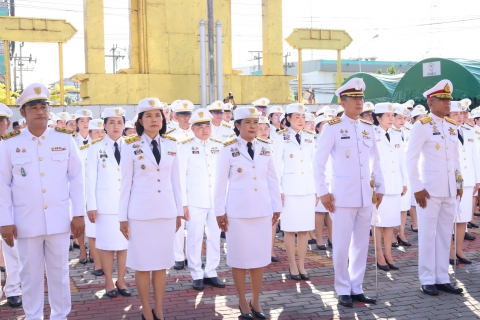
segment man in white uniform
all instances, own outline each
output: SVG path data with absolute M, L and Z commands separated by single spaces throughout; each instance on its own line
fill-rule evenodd
M 220 140 L 224 142 L 230 139 L 235 136 L 233 129 L 230 124 L 226 123 L 223 119 L 224 105 L 222 101 L 218 100 L 207 107 L 207 109 L 212 115 L 212 132 L 211 137 Z
M 16 307 L 21 306 L 22 302 L 20 295 L 21 291 L 20 284 L 21 284 L 19 275 L 20 267 L 20 260 L 19 260 L 17 248 L 8 246 L 4 240 L 2 240 L 1 246 L 4 258 L 7 274 L 5 285 L 3 289 L 8 302 L 11 307 Z M 2 140 L 1 136 L 6 132 L 10 125 L 10 121 L 9 119 L 13 114 L 9 107 L 8 107 L 0 102 L 0 141 Z
M 261 98 L 251 103 L 255 106 L 255 107 L 261 114 L 261 116 L 267 117 L 267 108 L 270 102 L 268 98 Z
M 333 259 L 335 274 L 335 289 L 338 295 L 340 305 L 352 307 L 354 301 L 376 304 L 376 300 L 368 297 L 363 294 L 362 284 L 366 267 L 366 261 L 368 253 L 370 224 L 372 215 L 372 189 L 370 185 L 370 180 L 373 175 L 377 196 L 377 209 L 381 202 L 385 189 L 374 132 L 373 124 L 358 118 L 363 109 L 365 84 L 361 78 L 353 78 L 335 92 L 341 99 L 341 106 L 345 113 L 341 117 L 330 120 L 323 128 L 317 146 L 317 150 L 314 161 L 314 172 L 317 194 L 320 198 L 325 208 L 329 211 L 333 224 L 333 242 L 335 246 L 333 253 Z M 330 191 L 326 183 L 326 165 L 330 155 L 332 167 Z
M 186 219 L 187 239 L 187 255 L 189 269 L 193 279 L 193 289 L 198 290 L 203 290 L 205 284 L 223 288 L 226 285 L 218 280 L 216 270 L 220 260 L 220 232 L 213 209 L 214 184 L 215 178 L 216 162 L 219 152 L 224 147 L 221 141 L 210 137 L 211 131 L 211 114 L 205 109 L 201 108 L 196 110 L 190 120 L 194 137 L 182 141 L 179 147 L 180 179 L 182 190 L 182 201 Z M 204 230 L 207 236 L 206 245 L 206 260 L 205 271 L 203 270 L 201 256 Z
M 462 293 L 463 289 L 454 287 L 450 282 L 448 271 L 450 242 L 456 209 L 457 184 L 456 177 L 461 174 L 459 161 L 457 128 L 454 121 L 445 116 L 450 113 L 450 99 L 452 98 L 453 86 L 449 80 L 443 80 L 423 94 L 427 100 L 431 112 L 430 116 L 415 123 L 412 130 L 406 158 L 406 164 L 412 190 L 416 199 L 418 216 L 419 275 L 422 291 L 429 295 L 438 295 L 438 290 L 458 294 Z
M 22 287 L 23 306 L 27 319 L 43 319 L 44 295 L 44 265 L 46 265 L 49 304 L 51 309 L 50 320 L 66 319 L 71 307 L 68 254 L 70 232 L 77 238 L 84 232 L 84 219 L 85 207 L 82 165 L 76 145 L 71 136 L 72 132 L 61 128 L 51 129 L 47 127 L 49 112 L 48 100 L 50 94 L 48 89 L 41 84 L 32 84 L 25 88 L 16 103 L 21 106 L 20 113 L 27 121 L 27 128 L 20 133 L 11 133 L 3 136 L 4 141 L 0 142 L 0 222 L 2 237 L 9 246 L 13 247 L 15 238 L 21 264 L 20 275 Z M 72 217 L 69 209 L 70 201 Z

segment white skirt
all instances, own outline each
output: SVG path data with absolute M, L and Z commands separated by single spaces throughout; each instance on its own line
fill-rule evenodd
M 228 231 L 226 232 L 227 252 L 227 265 L 234 268 L 245 269 L 261 268 L 270 264 L 271 260 L 272 230 L 272 217 L 268 216 L 255 218 L 232 218 L 227 215 L 228 219 Z
M 162 270 L 170 268 L 174 265 L 175 261 L 174 254 L 174 244 L 176 224 L 176 218 L 160 218 L 149 220 L 128 220 L 130 237 L 128 242 L 127 259 L 126 263 L 127 267 L 137 271 L 151 271 Z
M 459 206 L 459 210 L 457 222 L 460 223 L 466 223 L 471 221 L 472 219 L 473 190 L 473 187 L 464 187 L 463 194 L 461 201 L 457 209 Z M 458 202 L 458 197 L 456 201 Z
M 85 216 L 85 235 L 89 238 L 96 238 L 96 224 L 92 223 L 89 219 L 88 216 Z
M 112 251 L 117 251 L 126 250 L 128 247 L 128 241 L 120 231 L 120 224 L 118 220 L 118 215 L 98 214 L 95 222 L 96 226 L 96 248 L 101 250 Z
M 401 196 L 401 208 L 400 206 L 401 211 L 406 211 L 410 210 L 411 206 L 411 196 L 412 198 L 410 186 L 407 186 L 407 191 L 404 196 Z
M 281 224 L 281 230 L 288 232 L 298 232 L 314 230 L 315 226 L 315 194 L 310 194 L 306 195 L 284 195 L 284 207 L 281 214 L 282 219 Z
M 401 221 L 401 212 L 400 208 L 401 204 L 401 195 L 389 195 L 385 194 L 380 205 L 378 209 L 379 216 L 381 221 L 377 225 L 377 227 L 395 227 L 400 225 Z

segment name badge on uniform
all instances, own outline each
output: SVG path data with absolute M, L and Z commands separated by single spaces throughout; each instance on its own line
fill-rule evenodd
M 341 135 L 341 139 L 350 139 L 350 136 L 348 136 L 348 131 L 346 128 L 345 132 L 342 128 L 340 131 L 340 132 L 342 136 Z
M 198 149 L 198 147 L 192 147 L 192 154 L 199 154 L 200 153 Z
M 269 151 L 264 147 L 263 146 L 259 154 L 265 156 L 270 156 L 270 151 Z
M 284 133 L 284 140 L 285 140 L 289 141 L 290 139 L 290 132 L 286 132 L 288 133 Z
M 474 142 L 474 140 L 472 139 L 468 139 L 468 142 Z
M 171 156 L 176 156 L 176 152 L 167 151 L 169 152 L 167 154 Z
M 232 154 L 233 157 L 237 157 L 241 155 L 240 154 L 238 148 L 233 148 L 232 146 L 231 150 Z
M 442 133 L 438 132 L 433 132 L 433 135 L 440 135 Z
M 144 152 L 140 149 L 136 150 L 135 149 L 134 154 L 137 155 L 142 154 Z
M 312 143 L 312 140 L 310 139 L 305 139 L 303 140 L 307 143 Z
M 211 153 L 214 154 L 218 154 L 219 152 L 218 148 L 216 147 L 215 147 L 211 149 Z
M 395 144 L 395 148 L 400 148 L 400 144 Z
M 65 151 L 66 149 L 66 147 L 52 147 L 51 150 L 55 152 L 56 151 Z
M 456 135 L 457 135 L 455 130 L 454 129 L 450 127 L 449 130 L 449 134 L 453 136 Z
M 368 132 L 365 130 L 363 130 L 362 133 L 364 139 L 371 139 L 369 135 L 370 132 Z

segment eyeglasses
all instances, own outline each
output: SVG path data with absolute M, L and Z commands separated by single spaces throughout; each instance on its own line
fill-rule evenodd
M 212 112 L 210 113 L 217 114 L 223 114 L 223 111 L 219 110 L 213 110 L 209 112 Z
M 280 119 L 281 116 L 279 115 L 273 115 L 272 118 L 279 119 Z

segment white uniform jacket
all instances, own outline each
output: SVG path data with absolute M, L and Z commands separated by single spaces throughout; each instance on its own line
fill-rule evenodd
M 213 208 L 214 200 L 214 191 L 216 167 L 219 152 L 223 149 L 223 145 L 220 140 L 210 138 L 209 140 L 203 141 L 195 137 L 181 142 L 178 148 L 180 165 L 180 180 L 182 188 L 182 202 L 183 206 L 192 206 L 200 208 Z
M 480 127 L 476 125 L 472 128 L 473 133 L 477 152 L 479 157 L 480 157 Z
M 86 145 L 82 142 L 85 140 L 87 140 L 89 144 L 92 140 L 91 138 L 88 134 L 86 139 L 85 139 L 77 132 L 74 137 L 75 142 L 78 147 L 80 147 Z
M 425 189 L 432 197 L 455 197 L 457 193 L 457 189 L 455 175 L 455 171 L 460 169 L 458 146 L 457 128 L 453 120 L 446 118 L 440 118 L 432 114 L 430 116 L 415 123 L 412 130 L 406 160 L 406 164 L 411 186 L 411 191 L 415 193 Z
M 222 120 L 221 124 L 218 127 L 212 124 L 211 125 L 212 130 L 211 133 L 211 137 L 220 140 L 224 142 L 231 139 L 236 136 L 231 125 L 226 122 Z
M 273 141 L 277 135 L 276 132 L 277 134 L 277 128 L 276 128 L 271 124 L 269 124 L 270 129 L 270 133 L 269 138 Z
M 237 218 L 254 218 L 267 216 L 271 216 L 274 212 L 281 212 L 282 208 L 279 186 L 279 182 L 275 171 L 270 144 L 263 142 L 258 139 L 254 139 L 254 157 L 253 161 L 248 153 L 246 145 L 238 138 L 225 143 L 217 161 L 214 211 L 216 216 L 221 216 L 225 214 L 230 217 Z
M 345 114 L 340 118 L 332 119 L 323 127 L 314 160 L 314 174 L 317 192 L 317 196 L 322 196 L 330 192 L 326 183 L 326 163 L 330 155 L 332 163 L 332 174 L 330 188 L 335 200 L 335 205 L 339 207 L 369 207 L 372 203 L 372 190 L 370 186 L 371 175 L 374 176 L 377 193 L 385 194 L 385 186 L 379 158 L 373 125 L 365 121 L 349 119 Z
M 398 195 L 403 192 L 403 186 L 407 186 L 408 181 L 406 167 L 405 163 L 404 144 L 402 140 L 401 131 L 398 129 L 388 129 L 388 133 L 390 137 L 390 142 L 386 136 L 386 131 L 379 126 L 375 126 L 375 134 L 382 172 L 385 185 L 385 194 Z
M 183 209 L 181 201 L 181 191 L 176 139 L 164 136 L 161 137 L 159 146 L 161 157 L 160 163 L 157 165 L 156 161 L 151 148 L 144 135 L 140 136 L 133 136 L 125 139 L 125 143 L 121 151 L 121 159 L 120 166 L 122 174 L 121 188 L 119 210 L 119 221 L 128 221 L 128 219 L 139 220 L 150 220 L 160 218 L 172 218 L 178 216 L 183 216 Z
M 177 140 L 177 145 L 179 145 L 181 141 L 183 141 L 194 137 L 194 135 L 193 131 L 189 128 L 186 130 L 182 129 L 179 127 L 175 128 L 167 131 L 167 133 L 166 134 L 173 137 Z
M 117 215 L 119 211 L 119 207 L 121 183 L 122 178 L 120 166 L 117 162 L 114 155 L 114 141 L 107 136 L 102 139 L 94 140 L 88 148 L 88 165 L 86 169 L 87 199 L 87 210 L 97 210 L 99 214 L 106 214 Z M 125 146 L 124 139 L 120 138 L 118 142 L 120 151 Z
M 313 175 L 313 167 L 312 163 L 315 152 L 315 135 L 311 132 L 303 130 L 299 132 L 301 141 L 300 145 L 295 137 L 296 133 L 290 128 L 277 132 L 275 138 L 273 147 L 274 151 L 273 156 L 277 175 L 280 182 L 280 189 L 282 194 L 289 195 L 306 195 L 315 193 L 315 185 Z
M 460 166 L 462 174 L 463 182 L 464 187 L 474 187 L 476 183 L 480 183 L 480 158 L 477 152 L 475 139 L 477 134 L 474 133 L 473 127 L 464 125 L 460 129 L 463 133 L 463 137 L 464 143 L 459 142 L 458 145 Z
M 76 144 L 70 134 L 47 128 L 43 135 L 38 138 L 32 135 L 28 129 L 23 130 L 19 135 L 0 142 L 0 226 L 16 225 L 19 238 L 25 238 L 70 232 L 70 200 L 71 204 L 72 217 L 85 216 L 84 175 L 82 165 Z

